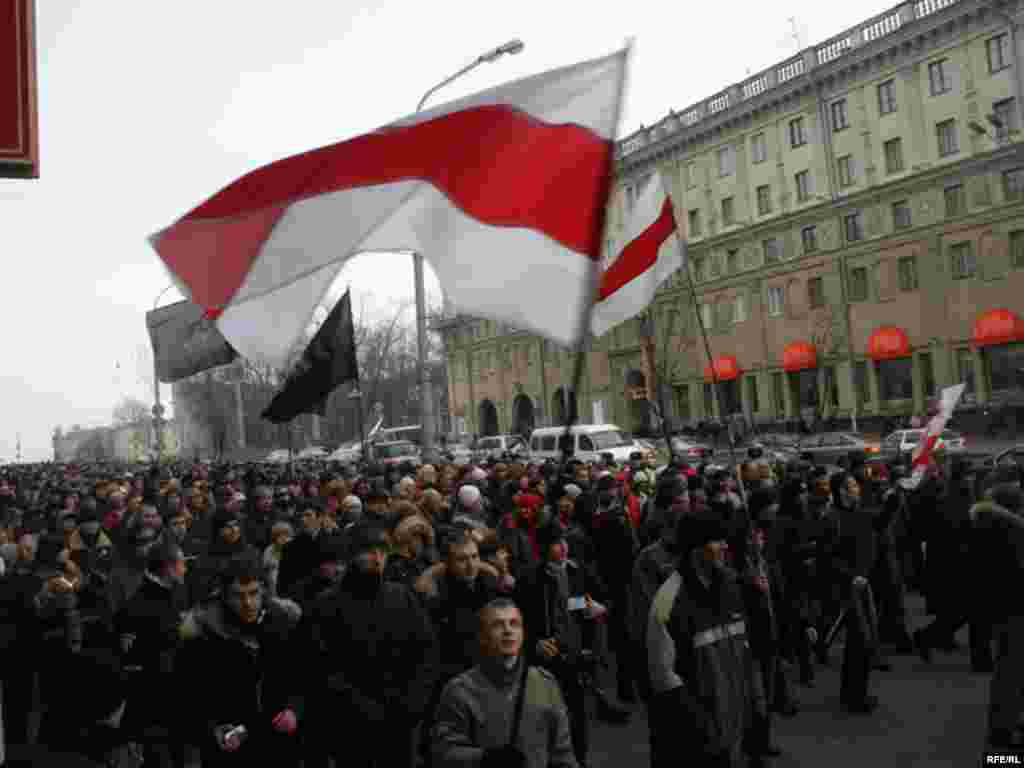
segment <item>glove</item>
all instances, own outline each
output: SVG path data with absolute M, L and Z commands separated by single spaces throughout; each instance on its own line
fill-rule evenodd
M 297 726 L 297 717 L 294 711 L 290 709 L 285 709 L 276 715 L 272 721 L 273 728 L 276 732 L 289 735 L 295 733 Z
M 517 747 L 513 745 L 508 745 L 501 747 L 485 749 L 481 758 L 480 768 L 526 768 L 527 764 L 527 760 L 525 754 Z

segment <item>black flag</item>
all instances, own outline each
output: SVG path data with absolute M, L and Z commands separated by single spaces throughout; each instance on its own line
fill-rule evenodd
M 359 379 L 350 298 L 350 293 L 346 291 L 318 330 L 293 371 L 289 375 L 282 389 L 273 399 L 262 415 L 263 419 L 276 423 L 288 422 L 303 413 L 321 413 L 328 396 L 340 383 Z

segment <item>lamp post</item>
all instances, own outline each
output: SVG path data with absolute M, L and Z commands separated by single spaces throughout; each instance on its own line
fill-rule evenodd
M 154 352 L 153 366 L 154 386 L 154 405 L 152 409 L 155 446 L 155 456 L 158 464 L 162 455 L 163 443 L 164 409 L 160 397 L 160 384 L 158 376 L 158 366 L 157 359 Z M 153 303 L 153 310 L 155 310 L 161 298 L 174 286 L 169 283 L 156 297 Z
M 357 387 L 350 392 L 347 396 L 349 400 L 354 402 L 356 407 L 358 424 L 360 439 L 360 460 L 365 462 L 365 434 L 363 416 L 363 409 L 362 400 L 363 396 L 361 390 Z
M 435 407 L 430 376 L 427 366 L 427 326 L 423 264 L 423 254 L 416 252 L 413 256 L 416 308 L 419 389 L 422 408 L 422 455 L 427 462 L 433 457 L 435 434 Z M 417 106 L 416 111 L 421 111 L 428 98 L 439 90 L 482 64 L 495 61 L 506 54 L 513 55 L 520 53 L 524 47 L 524 42 L 514 39 L 481 55 L 471 63 L 431 88 L 424 94 Z

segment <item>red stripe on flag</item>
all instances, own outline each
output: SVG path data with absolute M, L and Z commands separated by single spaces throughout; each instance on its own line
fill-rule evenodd
M 600 249 L 600 218 L 611 180 L 613 143 L 578 125 L 549 125 L 511 106 L 481 106 L 447 114 L 416 125 L 390 128 L 281 160 L 248 173 L 193 210 L 157 238 L 156 248 L 167 265 L 190 287 L 193 301 L 206 306 L 226 305 L 242 283 L 249 268 L 285 208 L 298 201 L 343 190 L 418 179 L 435 185 L 464 213 L 488 225 L 534 229 L 569 248 L 597 260 Z
M 658 218 L 637 237 L 628 244 L 610 268 L 603 273 L 597 300 L 604 300 L 655 265 L 660 247 L 677 230 L 671 200 L 666 197 Z

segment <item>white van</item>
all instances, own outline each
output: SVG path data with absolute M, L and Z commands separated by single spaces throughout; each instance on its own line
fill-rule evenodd
M 586 462 L 599 461 L 602 453 L 611 453 L 618 464 L 628 461 L 630 454 L 639 449 L 632 439 L 627 439 L 620 428 L 610 423 L 600 425 L 576 425 L 571 428 L 573 458 Z M 561 439 L 565 432 L 565 426 L 534 429 L 531 435 L 530 444 L 531 458 L 544 460 L 549 458 L 558 459 L 562 458 Z

